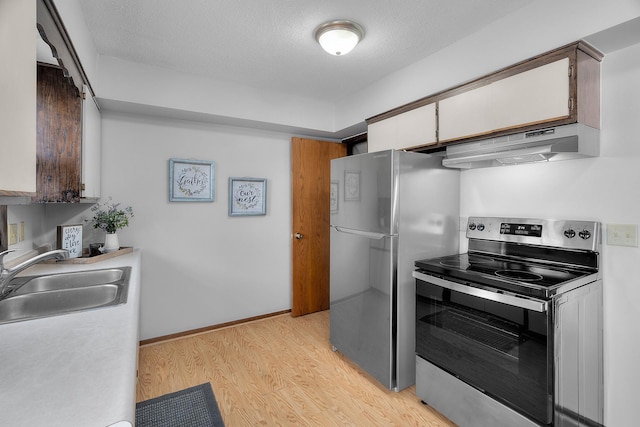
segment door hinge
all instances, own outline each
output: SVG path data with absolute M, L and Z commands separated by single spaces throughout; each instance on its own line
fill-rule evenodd
M 569 111 L 573 111 L 574 107 L 574 99 L 572 96 L 568 101 L 568 105 Z
M 568 68 L 568 77 L 572 77 L 573 75 L 574 66 L 572 65 L 571 64 Z

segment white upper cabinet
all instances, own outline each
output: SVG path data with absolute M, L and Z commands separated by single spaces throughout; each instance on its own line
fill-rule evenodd
M 436 133 L 437 124 L 436 115 L 436 104 L 432 103 L 427 105 L 408 111 L 397 116 L 398 120 L 398 148 L 408 148 L 433 144 L 437 142 Z
M 439 101 L 439 138 L 441 142 L 484 135 L 489 133 L 570 117 L 570 70 L 569 57 L 559 60 L 488 84 Z
M 546 127 L 557 126 L 579 122 L 596 129 L 600 129 L 600 64 L 603 54 L 582 41 L 578 41 L 471 81 L 429 96 L 367 119 L 369 152 L 392 148 L 419 151 L 431 151 L 440 150 L 448 144 L 502 136 Z
M 397 140 L 397 116 L 395 116 L 390 118 L 369 124 L 367 131 L 367 142 L 368 152 L 373 152 L 382 151 L 387 149 L 396 148 Z
M 368 151 L 372 152 L 390 149 L 407 149 L 418 146 L 423 146 L 436 143 L 436 129 L 437 125 L 436 114 L 436 106 L 434 102 L 405 112 L 386 119 L 375 122 L 368 125 Z
M 84 87 L 84 96 L 82 112 L 82 197 L 89 199 L 100 197 L 101 181 L 101 159 L 100 155 L 101 145 L 101 119 L 100 112 L 86 84 Z
M 0 196 L 28 196 L 36 191 L 36 69 L 35 65 L 36 55 L 36 5 L 34 1 L 14 0 L 1 0 L 0 5 L 0 58 L 0 120 Z

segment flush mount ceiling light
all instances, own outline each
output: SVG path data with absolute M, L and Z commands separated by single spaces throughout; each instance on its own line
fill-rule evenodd
M 315 31 L 315 38 L 324 50 L 329 53 L 336 56 L 341 56 L 350 52 L 364 36 L 364 31 L 361 26 L 354 22 L 346 20 L 335 20 L 320 25 Z

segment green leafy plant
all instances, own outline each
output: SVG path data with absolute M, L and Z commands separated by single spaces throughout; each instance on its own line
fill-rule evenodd
M 120 203 L 114 203 L 111 197 L 106 201 L 94 205 L 91 209 L 94 215 L 92 218 L 85 220 L 89 223 L 96 229 L 101 229 L 109 233 L 116 233 L 116 231 L 129 225 L 129 219 L 133 217 L 133 210 L 131 206 L 120 209 Z

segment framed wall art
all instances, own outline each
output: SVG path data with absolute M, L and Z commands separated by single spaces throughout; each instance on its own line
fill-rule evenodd
M 345 191 L 344 189 L 345 194 L 344 197 L 346 201 L 353 200 L 360 200 L 360 172 L 345 171 Z
M 267 191 L 267 180 L 260 178 L 229 178 L 229 216 L 266 215 Z
M 173 202 L 214 202 L 214 161 L 209 161 L 178 159 L 169 159 L 169 200 Z

